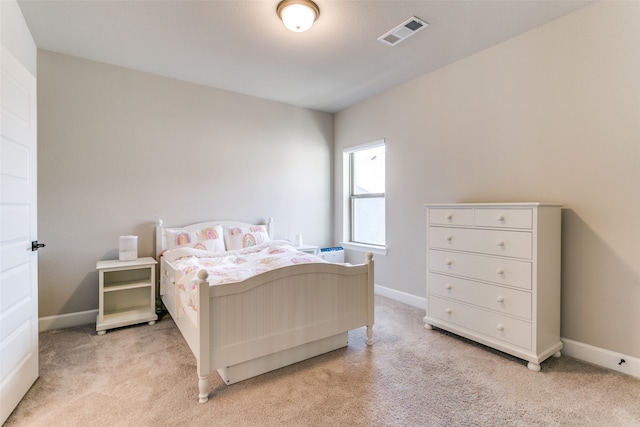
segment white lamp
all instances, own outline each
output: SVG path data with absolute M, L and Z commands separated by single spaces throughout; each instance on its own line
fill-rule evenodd
M 127 236 L 119 236 L 119 261 L 130 261 L 138 259 L 138 236 L 129 235 Z
M 318 17 L 320 12 L 318 7 L 312 0 L 282 0 L 277 7 L 277 13 L 280 18 L 288 29 L 295 32 L 302 32 L 307 31 Z

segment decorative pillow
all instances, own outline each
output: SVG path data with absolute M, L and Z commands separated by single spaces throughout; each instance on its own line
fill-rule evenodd
M 245 248 L 257 245 L 271 241 L 265 226 L 257 225 L 248 227 L 226 227 L 224 231 L 225 247 L 226 245 L 227 250 L 233 250 Z
M 225 246 L 222 225 L 217 225 L 196 230 L 174 229 L 166 229 L 167 249 L 172 249 L 180 247 L 188 247 L 215 252 L 223 252 L 226 250 Z

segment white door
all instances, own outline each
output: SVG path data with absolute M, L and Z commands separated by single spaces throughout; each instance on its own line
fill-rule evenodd
M 38 253 L 32 250 L 32 241 L 37 239 L 37 186 L 36 78 L 2 45 L 0 93 L 0 425 L 5 421 L 39 375 L 38 340 Z

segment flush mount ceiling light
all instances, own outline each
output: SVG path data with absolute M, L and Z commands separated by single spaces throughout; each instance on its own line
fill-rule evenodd
M 280 18 L 288 29 L 295 32 L 302 32 L 307 31 L 318 17 L 320 12 L 318 7 L 312 0 L 282 0 L 277 7 L 277 13 Z

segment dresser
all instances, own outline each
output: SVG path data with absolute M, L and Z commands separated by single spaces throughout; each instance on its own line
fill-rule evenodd
M 560 338 L 561 212 L 561 205 L 548 203 L 467 203 L 463 204 L 426 204 L 427 242 L 427 305 L 424 320 L 426 329 L 440 328 L 528 361 L 528 369 L 540 371 L 540 363 L 551 356 L 559 357 L 563 345 Z

